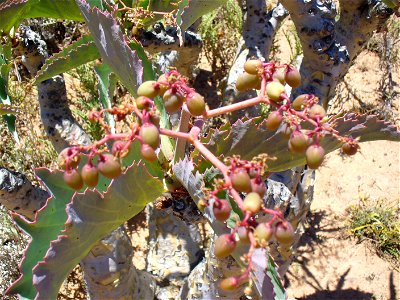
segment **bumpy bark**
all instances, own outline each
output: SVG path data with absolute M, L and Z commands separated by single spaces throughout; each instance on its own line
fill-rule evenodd
M 352 63 L 374 32 L 389 18 L 393 11 L 380 1 L 376 0 L 346 0 L 340 1 L 340 18 L 336 23 L 337 11 L 334 1 L 282 0 L 281 2 L 289 12 L 299 35 L 304 55 L 300 70 L 303 80 L 302 84 L 293 94 L 310 93 L 317 95 L 326 107 L 329 101 L 335 94 L 336 87 L 340 79 L 344 77 Z
M 266 1 L 262 0 L 247 0 L 242 2 L 243 23 L 242 38 L 239 45 L 233 66 L 230 70 L 225 91 L 225 99 L 231 102 L 238 102 L 256 96 L 255 91 L 250 91 L 239 93 L 235 87 L 236 81 L 239 75 L 243 73 L 243 64 L 250 58 L 258 58 L 263 60 L 267 60 L 270 52 L 274 36 L 281 23 L 287 17 L 287 11 L 279 4 L 268 12 Z M 253 116 L 257 115 L 257 108 L 252 108 L 245 111 L 240 111 L 231 115 L 233 121 L 243 116 L 244 113 L 249 116 Z
M 180 43 L 176 28 L 169 27 L 165 28 L 160 22 L 153 26 L 152 31 L 144 31 L 139 38 L 144 48 L 152 54 L 160 53 L 156 63 L 161 73 L 164 73 L 169 71 L 171 67 L 178 69 L 181 74 L 190 77 L 195 62 L 200 54 L 202 46 L 202 41 L 200 37 L 197 33 L 190 31 L 185 31 L 183 37 L 184 43 L 182 47 L 178 44 Z
M 154 282 L 150 276 L 144 276 L 136 270 L 131 261 L 133 248 L 125 233 L 125 229 L 121 227 L 97 243 L 87 257 L 82 260 L 82 265 L 90 299 L 99 299 L 109 298 L 118 299 L 152 299 L 154 292 Z M 41 118 L 49 138 L 58 152 L 71 145 L 84 144 L 90 143 L 90 139 L 73 117 L 67 99 L 65 83 L 61 74 L 38 84 L 38 97 L 41 113 Z M 31 74 L 35 74 L 43 64 L 48 55 L 46 45 L 41 36 L 26 26 L 21 26 L 21 33 L 23 56 L 23 62 Z M 28 201 L 33 201 L 30 197 Z
M 0 167 L 0 204 L 10 210 L 18 213 L 26 217 L 31 220 L 34 220 L 35 214 L 45 203 L 49 196 L 48 192 L 40 188 L 33 186 L 31 182 L 23 174 L 6 169 L 7 168 Z

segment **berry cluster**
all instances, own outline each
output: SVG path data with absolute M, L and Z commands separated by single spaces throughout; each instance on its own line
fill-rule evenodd
M 188 86 L 186 79 L 176 71 L 172 71 L 159 77 L 158 81 L 147 81 L 140 85 L 137 91 L 138 96 L 133 103 L 98 111 L 90 112 L 89 120 L 99 122 L 105 130 L 108 136 L 88 146 L 74 146 L 63 150 L 60 154 L 58 160 L 59 165 L 64 171 L 64 182 L 73 189 L 79 190 L 85 185 L 93 189 L 98 183 L 99 173 L 110 179 L 118 177 L 122 172 L 120 160 L 128 155 L 131 144 L 135 139 L 141 143 L 141 154 L 144 159 L 151 162 L 157 160 L 156 151 L 160 144 L 160 125 L 160 118 L 153 99 L 158 96 L 162 97 L 166 111 L 171 114 L 179 111 L 184 106 L 192 116 L 197 117 L 206 113 L 206 104 L 203 97 Z M 104 119 L 105 112 L 115 116 L 117 121 L 124 121 L 131 115 L 136 116 L 130 126 L 130 133 L 112 134 Z M 81 155 L 88 156 L 88 161 L 79 171 L 79 163 Z M 113 141 L 111 154 L 107 149 L 106 145 L 109 141 Z M 97 163 L 94 162 L 97 155 Z
M 329 124 L 325 109 L 318 102 L 318 98 L 311 94 L 303 94 L 296 97 L 292 102 L 285 92 L 285 83 L 296 89 L 301 83 L 301 76 L 298 70 L 290 65 L 277 65 L 273 62 L 265 63 L 259 60 L 249 60 L 244 65 L 245 72 L 240 75 L 236 83 L 236 87 L 240 92 L 249 89 L 258 89 L 268 97 L 263 102 L 268 104 L 275 110 L 269 114 L 265 125 L 268 130 L 274 131 L 280 128 L 283 135 L 288 141 L 288 149 L 293 153 L 304 153 L 309 168 L 314 169 L 318 168 L 323 162 L 325 154 L 325 150 L 319 144 L 319 140 L 323 134 L 330 134 L 339 140 L 343 142 L 342 152 L 349 155 L 353 155 L 357 152 L 358 146 L 357 142 L 351 138 L 338 136 L 338 134 Z M 311 130 L 303 130 L 301 126 L 303 122 L 307 122 L 315 128 Z
M 66 184 L 77 191 L 85 184 L 92 189 L 98 184 L 99 174 L 111 179 L 118 177 L 122 173 L 121 160 L 128 155 L 132 144 L 136 140 L 141 144 L 141 156 L 146 160 L 152 162 L 157 160 L 157 150 L 160 145 L 160 134 L 190 142 L 201 155 L 221 171 L 223 178 L 216 180 L 212 190 L 207 192 L 207 198 L 199 202 L 199 208 L 210 206 L 216 219 L 224 223 L 231 215 L 232 207 L 229 201 L 233 201 L 242 212 L 243 217 L 228 234 L 221 235 L 216 239 L 214 253 L 217 258 L 223 258 L 232 254 L 238 244 L 248 245 L 248 253 L 242 257 L 247 266 L 242 274 L 222 280 L 219 286 L 225 290 L 231 290 L 250 280 L 249 274 L 253 267 L 251 258 L 256 248 L 267 248 L 271 240 L 279 242 L 282 248 L 289 249 L 294 240 L 294 230 L 280 212 L 264 207 L 264 196 L 266 192 L 265 180 L 268 176 L 267 162 L 269 157 L 265 154 L 248 161 L 242 160 L 238 157 L 227 158 L 223 163 L 199 141 L 199 134 L 206 119 L 256 105 L 267 104 L 272 110 L 264 124 L 268 130 L 274 131 L 278 130 L 288 141 L 288 149 L 294 154 L 304 154 L 309 168 L 316 169 L 322 164 L 326 152 L 320 144 L 321 136 L 330 135 L 342 142 L 342 152 L 349 155 L 355 154 L 358 149 L 357 141 L 347 137 L 341 137 L 334 128 L 334 119 L 327 117 L 324 108 L 318 104 L 318 98 L 309 94 L 300 95 L 292 101 L 285 92 L 285 83 L 296 89 L 301 83 L 301 77 L 299 71 L 291 65 L 278 65 L 272 62 L 265 63 L 259 60 L 248 60 L 244 66 L 245 72 L 238 77 L 236 84 L 237 91 L 256 89 L 260 91 L 257 97 L 215 109 L 209 110 L 202 96 L 188 86 L 187 79 L 174 70 L 159 77 L 157 81 L 147 81 L 140 85 L 137 91 L 138 97 L 130 103 L 108 109 L 92 112 L 89 119 L 100 123 L 107 134 L 104 138 L 89 146 L 74 146 L 61 151 L 58 164 L 65 170 L 64 179 Z M 160 128 L 160 114 L 155 105 L 154 100 L 157 96 L 161 98 L 166 111 L 170 114 L 183 110 L 197 119 L 188 132 L 176 131 Z M 124 121 L 129 124 L 130 132 L 124 133 L 112 134 L 104 119 L 105 113 L 113 115 L 117 121 Z M 87 155 L 87 163 L 79 170 L 80 158 Z M 268 217 L 268 221 L 261 221 L 260 214 Z M 112 150 L 108 151 L 107 145 L 112 141 Z M 221 199 L 221 193 L 230 200 Z

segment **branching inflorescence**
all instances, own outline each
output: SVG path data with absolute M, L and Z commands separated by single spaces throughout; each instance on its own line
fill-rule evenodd
M 349 155 L 356 154 L 358 147 L 357 141 L 349 137 L 341 137 L 334 128 L 334 118 L 326 116 L 325 109 L 319 105 L 317 97 L 309 94 L 300 95 L 292 101 L 285 92 L 284 83 L 294 88 L 300 85 L 301 79 L 299 71 L 291 65 L 278 65 L 273 62 L 265 63 L 259 60 L 248 60 L 244 66 L 245 72 L 237 78 L 236 87 L 238 91 L 253 89 L 259 90 L 258 96 L 241 102 L 210 110 L 207 106 L 204 98 L 187 84 L 187 80 L 175 70 L 160 76 L 157 81 L 147 81 L 140 85 L 137 91 L 138 96 L 133 103 L 93 112 L 89 116 L 90 120 L 99 122 L 104 128 L 107 134 L 104 138 L 88 146 L 73 146 L 62 151 L 59 157 L 59 164 L 65 170 L 64 179 L 66 184 L 76 190 L 80 190 L 85 184 L 90 188 L 96 187 L 100 175 L 112 179 L 117 177 L 122 173 L 121 160 L 128 155 L 132 143 L 136 140 L 141 144 L 141 155 L 146 160 L 152 162 L 157 160 L 157 150 L 160 146 L 160 135 L 182 139 L 192 144 L 201 154 L 221 172 L 222 178 L 215 180 L 212 190 L 207 190 L 207 197 L 199 202 L 199 209 L 210 206 L 216 219 L 224 223 L 230 216 L 232 208 L 230 202 L 219 197 L 224 191 L 243 213 L 242 219 L 238 221 L 230 233 L 219 236 L 215 242 L 214 253 L 217 258 L 224 258 L 233 253 L 239 243 L 248 246 L 248 252 L 242 258 L 246 267 L 241 275 L 221 280 L 220 287 L 225 290 L 231 290 L 250 280 L 250 273 L 253 267 L 251 258 L 255 249 L 268 247 L 269 242 L 274 239 L 287 248 L 294 242 L 294 231 L 290 223 L 285 220 L 281 212 L 266 208 L 263 199 L 266 192 L 265 179 L 268 175 L 268 159 L 274 159 L 266 154 L 258 156 L 251 161 L 242 160 L 237 156 L 227 158 L 222 162 L 198 139 L 205 119 L 264 103 L 273 109 L 264 124 L 271 131 L 280 130 L 288 141 L 288 149 L 293 153 L 304 153 L 309 168 L 316 169 L 323 163 L 325 152 L 319 141 L 323 135 L 330 135 L 342 142 L 342 152 Z M 183 110 L 188 112 L 196 119 L 188 133 L 160 128 L 160 113 L 157 109 L 154 100 L 157 96 L 161 97 L 166 111 L 170 114 Z M 130 132 L 113 134 L 104 120 L 105 112 L 113 115 L 117 121 L 128 121 Z M 269 221 L 263 222 L 256 216 L 261 213 L 270 216 Z M 79 170 L 80 156 L 87 156 L 87 163 Z M 106 145 L 112 142 L 112 149 L 110 153 Z

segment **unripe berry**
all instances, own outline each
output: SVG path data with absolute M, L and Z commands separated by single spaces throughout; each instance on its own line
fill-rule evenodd
M 269 82 L 266 87 L 266 91 L 268 98 L 272 101 L 277 102 L 279 102 L 283 99 L 281 99 L 281 95 L 285 92 L 285 88 L 284 87 L 281 83 L 273 81 L 271 82 Z
M 121 158 L 125 157 L 129 154 L 130 148 L 130 147 L 124 150 L 124 148 L 128 142 L 127 141 L 123 141 L 119 140 L 113 143 L 112 149 L 112 153 L 115 157 L 119 157 Z
M 170 86 L 165 83 L 168 83 L 167 75 L 163 74 L 158 78 L 157 83 L 159 84 L 155 86 L 157 91 L 158 91 L 158 95 L 162 97 L 166 91 L 167 91 L 169 87 Z
M 60 167 L 60 168 L 64 170 L 68 168 L 66 167 L 73 169 L 77 167 L 79 164 L 80 160 L 80 156 L 79 155 L 75 155 L 71 160 L 70 157 L 74 154 L 74 150 L 71 148 L 64 148 L 59 154 L 57 160 L 58 164 Z M 68 166 L 67 167 L 67 162 L 68 162 Z
M 150 161 L 148 162 L 153 162 L 157 160 L 157 156 L 155 150 L 150 146 L 146 144 L 142 144 L 141 149 L 141 154 L 145 160 Z
M 219 283 L 219 287 L 223 290 L 228 291 L 232 291 L 236 289 L 238 287 L 239 281 L 237 278 L 233 277 L 229 277 L 224 279 Z
M 111 154 L 107 153 L 105 154 L 101 154 L 99 159 L 98 166 L 98 171 L 104 176 L 110 179 L 113 179 L 119 176 L 122 172 L 120 162 Z
M 288 222 L 286 222 L 284 223 L 281 222 L 277 224 L 275 230 L 275 237 L 277 240 L 279 242 L 285 245 L 288 245 L 293 243 L 294 241 L 294 231 L 292 225 Z
M 310 108 L 309 115 L 310 113 L 310 117 L 315 118 L 319 117 L 321 119 L 326 115 L 326 111 L 325 110 L 321 105 L 315 104 Z
M 233 171 L 233 172 L 230 176 L 233 188 L 238 191 L 240 192 L 244 192 L 248 193 L 251 192 L 251 184 L 250 177 L 246 170 L 244 169 L 238 169 Z
M 91 188 L 95 187 L 98 183 L 99 176 L 97 167 L 90 163 L 84 165 L 81 171 L 81 176 L 84 183 Z
M 238 76 L 236 83 L 236 89 L 241 92 L 244 91 L 251 89 L 260 89 L 261 87 L 261 78 L 257 75 L 250 74 L 246 72 Z
M 296 153 L 301 153 L 305 152 L 308 146 L 308 138 L 306 135 L 299 131 L 294 131 L 291 136 L 288 143 L 289 143 L 290 148 L 289 146 L 291 152 Z
M 272 76 L 273 80 L 282 84 L 283 86 L 285 83 L 285 75 L 283 69 L 276 69 Z
M 158 111 L 153 111 L 152 113 L 151 111 L 150 118 L 150 122 L 156 126 L 159 127 L 160 125 L 160 115 Z
M 140 85 L 137 91 L 137 94 L 140 96 L 144 96 L 149 98 L 153 98 L 157 96 L 158 94 L 158 90 L 154 87 L 155 81 L 146 81 Z
M 142 139 L 144 144 L 148 144 L 149 145 L 154 149 L 158 148 L 160 141 L 159 129 L 154 125 L 150 123 L 144 123 L 141 127 L 139 131 L 139 135 Z
M 350 155 L 354 155 L 356 154 L 359 147 L 357 144 L 351 143 L 344 143 L 341 148 L 341 151 L 345 154 Z
M 243 204 L 243 209 L 253 214 L 258 213 L 260 210 L 263 202 L 259 194 L 255 192 L 249 192 L 244 199 Z
M 71 169 L 66 171 L 65 171 L 63 175 L 64 182 L 71 188 L 75 190 L 80 190 L 83 186 L 83 181 L 81 176 L 77 169 Z
M 316 145 L 312 145 L 308 147 L 306 151 L 306 157 L 307 165 L 312 169 L 317 169 L 322 163 L 324 159 L 325 153 L 325 149 L 324 151 L 323 147 Z
M 276 111 L 272 112 L 268 115 L 266 126 L 268 130 L 273 131 L 279 128 L 279 127 L 282 122 L 283 118 L 280 112 Z
M 252 192 L 258 193 L 260 197 L 263 198 L 266 192 L 266 186 L 262 179 L 258 178 L 256 178 L 251 180 Z
M 163 101 L 165 108 L 168 113 L 174 113 L 180 110 L 182 106 L 183 102 L 183 100 L 182 96 L 176 93 L 175 93 L 170 89 L 166 91 L 163 96 Z
M 292 103 L 292 105 L 293 109 L 298 110 L 303 110 L 307 103 L 308 98 L 308 94 L 303 94 L 298 96 L 297 96 L 295 100 Z
M 144 96 L 140 96 L 135 99 L 135 101 L 136 105 L 139 110 L 148 109 L 150 108 L 152 104 L 152 100 L 149 98 Z
M 216 219 L 222 222 L 226 221 L 229 217 L 231 212 L 231 208 L 229 203 L 225 200 L 216 200 L 213 207 L 213 213 Z
M 249 244 L 250 242 L 249 235 L 248 237 L 249 231 L 250 230 L 243 226 L 240 226 L 237 231 L 237 232 L 239 239 L 239 243 L 245 244 Z
M 290 138 L 292 134 L 295 129 L 295 127 L 291 125 L 287 124 L 285 124 L 282 126 L 282 130 L 280 131 L 282 134 L 284 138 L 288 139 Z
M 234 239 L 231 234 L 224 234 L 220 236 L 215 240 L 214 251 L 215 256 L 220 259 L 224 258 L 228 256 L 235 250 L 236 246 L 236 242 Z
M 244 70 L 248 73 L 253 75 L 257 75 L 259 71 L 259 70 L 262 66 L 262 61 L 253 59 L 245 62 L 244 66 Z
M 285 80 L 291 87 L 295 88 L 301 85 L 301 76 L 299 71 L 295 67 L 289 66 L 286 71 L 285 74 Z
M 200 116 L 204 114 L 206 110 L 206 106 L 205 104 L 204 97 L 197 93 L 193 93 L 187 96 L 186 103 L 187 107 L 191 115 L 196 116 Z
M 254 237 L 258 244 L 262 247 L 263 247 L 267 246 L 268 242 L 271 238 L 273 234 L 273 229 L 270 223 L 261 223 L 259 224 L 258 224 L 254 231 Z

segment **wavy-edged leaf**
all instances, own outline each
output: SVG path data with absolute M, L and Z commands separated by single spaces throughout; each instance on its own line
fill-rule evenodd
M 100 54 L 97 48 L 92 36 L 86 35 L 81 38 L 66 47 L 60 52 L 54 55 L 45 61 L 45 63 L 36 75 L 35 82 L 40 82 L 48 79 L 56 75 L 66 72 L 83 64 L 85 64 L 99 58 Z
M 22 20 L 22 16 L 27 9 L 28 7 L 27 2 L 28 4 L 28 0 L 7 0 L 1 3 L 0 4 L 0 16 L 1 14 L 0 23 L 0 31 L 3 30 L 6 32 L 10 31 L 11 28 L 16 25 Z
M 65 207 L 70 200 L 74 192 L 64 184 L 63 177 L 61 172 L 52 172 L 47 169 L 37 169 L 36 174 L 46 186 L 48 190 L 52 192 L 52 197 L 48 199 L 46 205 L 38 211 L 36 221 L 30 222 L 18 214 L 14 214 L 14 220 L 18 226 L 28 234 L 32 238 L 25 252 L 23 259 L 20 265 L 21 276 L 12 285 L 7 291 L 8 294 L 18 294 L 24 298 L 31 299 L 35 297 L 36 291 L 32 284 L 32 269 L 38 262 L 42 260 L 49 246 L 51 240 L 57 237 L 60 231 L 64 228 L 64 224 L 67 219 Z
M 94 67 L 95 73 L 98 80 L 98 91 L 101 105 L 103 109 L 107 109 L 112 107 L 112 101 L 117 81 L 116 77 L 111 71 L 108 65 L 104 64 L 99 64 Z M 115 126 L 116 124 L 113 116 L 106 112 L 105 116 L 105 120 L 110 127 L 111 133 L 115 133 Z
M 275 132 L 267 130 L 263 123 L 257 124 L 255 119 L 243 121 L 239 120 L 234 125 L 225 124 L 218 129 L 213 131 L 203 140 L 207 148 L 217 156 L 223 155 L 225 156 L 240 155 L 242 159 L 250 160 L 259 154 L 266 153 L 272 157 L 277 159 L 268 161 L 269 171 L 274 172 L 286 170 L 306 163 L 305 155 L 301 154 L 294 154 L 289 151 L 287 145 L 287 140 L 283 135 L 281 131 Z M 341 136 L 350 136 L 354 138 L 359 138 L 360 142 L 378 140 L 383 140 L 400 141 L 400 132 L 397 127 L 386 122 L 379 120 L 376 116 L 360 115 L 350 113 L 335 120 L 335 128 Z M 341 143 L 329 134 L 321 138 L 320 143 L 324 148 L 326 153 L 333 151 L 341 147 Z M 200 158 L 198 152 L 194 151 L 193 157 L 198 166 L 198 170 L 203 170 L 210 165 Z
M 77 3 L 85 19 L 99 51 L 104 61 L 119 78 L 126 88 L 135 96 L 138 85 L 142 83 L 143 71 L 142 62 L 137 53 L 130 48 L 126 41 L 126 38 L 117 22 L 110 13 L 101 11 L 97 7 L 91 8 L 87 1 L 83 0 L 76 0 Z
M 160 196 L 163 191 L 163 186 L 161 181 L 151 176 L 143 165 L 139 164 L 130 166 L 124 175 L 117 178 L 106 193 L 102 194 L 96 191 L 87 190 L 84 194 L 75 194 L 72 202 L 67 206 L 68 218 L 63 231 L 56 241 L 52 241 L 43 261 L 39 262 L 33 269 L 33 282 L 38 292 L 36 296 L 37 300 L 56 299 L 60 287 L 63 281 L 69 273 L 90 250 L 97 241 L 137 214 L 150 202 Z
M 9 294 L 18 294 L 24 298 L 31 299 L 35 298 L 36 290 L 32 285 L 33 279 L 32 269 L 38 262 L 43 260 L 44 256 L 49 248 L 51 241 L 56 240 L 60 233 L 64 228 L 65 223 L 67 220 L 66 205 L 70 202 L 75 191 L 66 186 L 63 179 L 63 173 L 59 171 L 51 171 L 47 169 L 43 168 L 35 170 L 36 176 L 40 179 L 52 196 L 47 202 L 37 213 L 35 222 L 30 222 L 18 214 L 14 214 L 14 219 L 17 225 L 29 235 L 31 236 L 31 241 L 28 246 L 20 266 L 21 275 L 16 282 L 14 282 L 7 292 Z M 134 160 L 138 161 L 141 159 L 139 142 L 135 141 L 130 149 L 130 155 L 122 160 L 125 167 L 131 165 Z M 157 162 L 151 163 L 146 162 L 146 167 L 153 176 L 157 176 L 163 179 L 163 172 L 160 165 Z M 95 188 L 100 192 L 105 192 L 108 188 L 111 180 L 100 176 L 98 185 Z M 85 163 L 87 159 L 81 159 L 81 168 Z
M 79 10 L 74 0 L 11 0 L 7 0 L 0 3 L 0 31 L 3 30 L 7 32 L 13 27 L 18 25 L 24 19 L 31 18 L 44 17 L 60 19 L 66 19 L 78 21 L 82 21 L 83 20 Z

